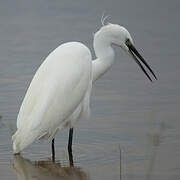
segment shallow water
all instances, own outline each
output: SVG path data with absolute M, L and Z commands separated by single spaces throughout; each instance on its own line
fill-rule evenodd
M 104 1 L 75 1 L 69 0 L 65 2 L 41 0 L 24 1 L 20 0 L 7 0 L 0 3 L 0 113 L 1 117 L 0 122 L 0 179 L 7 180 L 24 179 L 93 179 L 150 180 L 179 180 L 180 176 L 180 85 L 179 81 L 180 73 L 180 66 L 179 35 L 180 27 L 178 19 L 180 15 L 180 2 L 176 0 L 170 2 L 166 0 L 136 1 L 122 0 Z M 157 74 L 159 80 L 151 84 L 137 66 L 123 51 L 116 47 L 116 62 L 109 72 L 96 82 L 93 89 L 91 107 L 92 114 L 90 120 L 79 122 L 75 132 L 73 150 L 74 167 L 70 167 L 66 146 L 68 135 L 67 129 L 56 136 L 56 162 L 52 163 L 50 159 L 50 146 L 47 142 L 41 143 L 35 143 L 25 150 L 22 155 L 13 157 L 12 153 L 11 136 L 16 131 L 16 117 L 24 95 L 32 77 L 36 70 L 48 53 L 60 44 L 67 41 L 80 41 L 84 43 L 92 50 L 93 33 L 101 26 L 100 19 L 104 10 L 111 16 L 110 21 L 124 25 L 131 33 L 135 41 L 136 46 L 144 56 Z

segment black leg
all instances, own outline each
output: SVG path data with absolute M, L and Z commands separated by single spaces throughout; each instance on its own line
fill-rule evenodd
M 69 163 L 70 167 L 74 167 L 73 156 L 72 152 L 69 152 Z
M 69 154 L 72 154 L 72 146 L 73 132 L 73 128 L 70 128 L 69 133 L 68 147 L 68 150 Z
M 55 139 L 53 137 L 52 142 L 52 160 L 54 163 L 55 159 L 55 152 L 54 141 Z

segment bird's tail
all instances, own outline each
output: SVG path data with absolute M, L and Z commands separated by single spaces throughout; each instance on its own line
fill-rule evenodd
M 20 129 L 19 128 L 13 136 L 12 135 L 13 147 L 13 152 L 14 154 L 18 154 L 25 148 L 33 142 L 36 138 L 36 137 L 35 133 L 31 132 L 32 133 L 28 133 L 27 131 L 25 132 Z

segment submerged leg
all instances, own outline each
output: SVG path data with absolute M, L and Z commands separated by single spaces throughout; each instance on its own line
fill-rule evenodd
M 52 148 L 52 160 L 54 163 L 55 159 L 55 152 L 54 141 L 55 139 L 53 137 L 51 146 Z
M 69 154 L 69 163 L 70 167 L 74 167 L 73 156 L 72 152 L 67 153 Z
M 70 128 L 69 133 L 68 147 L 68 150 L 69 154 L 72 154 L 72 146 L 73 132 L 73 128 Z

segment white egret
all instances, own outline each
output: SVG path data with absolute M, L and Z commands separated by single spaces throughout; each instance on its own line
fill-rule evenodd
M 54 156 L 54 138 L 57 132 L 65 128 L 70 128 L 69 133 L 68 151 L 72 153 L 72 148 L 73 128 L 78 120 L 87 117 L 89 113 L 89 106 L 92 84 L 106 72 L 113 64 L 115 54 L 112 45 L 117 45 L 127 52 L 127 54 L 131 55 L 137 64 L 138 64 L 150 81 L 153 81 L 144 68 L 144 65 L 155 78 L 157 79 L 153 71 L 134 47 L 134 44 L 130 34 L 124 27 L 116 24 L 108 24 L 101 27 L 94 35 L 94 48 L 97 59 L 96 58 L 93 62 L 90 51 L 86 46 L 79 42 L 69 42 L 61 45 L 51 52 L 39 68 L 34 76 L 23 101 L 17 118 L 17 132 L 12 136 L 14 154 L 18 154 L 25 148 L 37 139 L 45 139 L 52 140 L 52 152 Z

